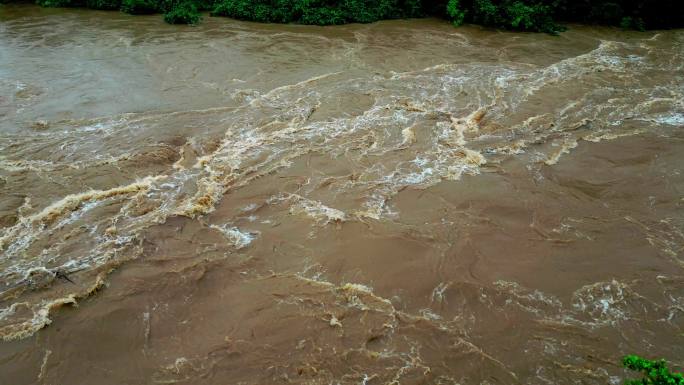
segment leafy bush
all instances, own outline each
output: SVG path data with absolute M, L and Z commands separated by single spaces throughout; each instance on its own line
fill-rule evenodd
M 431 14 L 441 14 L 458 24 L 460 19 L 469 22 L 491 26 L 517 30 L 540 31 L 554 33 L 562 29 L 557 22 L 562 21 L 620 26 L 624 28 L 638 29 L 673 28 L 684 26 L 684 3 L 680 0 L 433 0 L 423 0 L 432 5 L 423 9 L 429 9 Z M 441 13 L 437 10 L 442 7 L 448 11 Z
M 228 16 L 239 19 L 266 22 L 278 22 L 282 23 L 293 22 L 303 24 L 325 25 L 357 22 L 358 23 L 367 23 L 383 19 L 389 19 L 424 16 L 422 2 L 418 0 L 220 0 L 212 11 L 212 15 Z
M 449 0 L 446 6 L 446 13 L 449 18 L 455 26 L 459 26 L 463 23 L 465 19 L 466 11 L 460 7 L 460 0 Z
M 75 0 L 36 0 L 38 5 L 45 7 L 75 7 L 84 6 L 86 3 Z
M 645 29 L 644 21 L 640 18 L 639 17 L 635 18 L 628 16 L 626 16 L 621 19 L 620 23 L 620 27 L 624 29 L 637 29 L 635 30 L 645 31 L 646 27 Z
M 131 14 L 151 14 L 159 12 L 159 2 L 155 0 L 122 0 L 121 11 Z
M 197 24 L 201 19 L 201 15 L 198 10 L 196 4 L 186 1 L 171 7 L 168 11 L 164 13 L 164 21 L 170 24 Z
M 466 21 L 493 27 L 500 27 L 513 30 L 545 32 L 554 34 L 564 29 L 555 22 L 553 16 L 555 3 L 539 1 L 521 0 L 474 0 L 470 1 L 458 0 L 449 0 L 446 4 L 447 16 L 455 25 L 459 25 Z
M 121 0 L 86 0 L 85 6 L 88 8 L 106 10 L 117 10 L 121 8 Z
M 653 361 L 645 359 L 636 355 L 629 355 L 623 358 L 623 366 L 631 370 L 643 373 L 644 378 L 625 381 L 625 385 L 684 385 L 684 375 L 677 373 L 673 373 L 668 369 L 666 361 L 661 359 L 662 360 Z
M 343 10 L 331 7 L 322 6 L 324 7 L 309 8 L 301 10 L 301 15 L 297 21 L 302 24 L 325 25 L 343 24 L 348 22 L 352 22 L 355 20 L 347 18 Z
M 684 26 L 684 3 L 680 0 L 555 0 L 554 15 L 557 19 L 561 20 L 600 24 L 612 25 L 638 29 L 675 28 Z M 546 3 L 552 4 L 554 1 L 545 0 Z
M 552 7 L 538 3 L 532 4 L 526 4 L 520 1 L 512 1 L 505 5 L 505 13 L 507 18 L 506 23 L 509 28 L 530 31 L 539 31 L 551 33 L 555 33 L 562 29 L 559 25 L 554 22 L 552 16 Z
M 294 8 L 290 1 L 284 0 L 264 1 L 254 0 L 256 1 L 242 0 L 233 0 L 229 1 L 222 1 L 216 4 L 211 15 L 229 16 L 237 19 L 264 22 L 275 22 L 286 23 L 290 21 L 294 18 Z

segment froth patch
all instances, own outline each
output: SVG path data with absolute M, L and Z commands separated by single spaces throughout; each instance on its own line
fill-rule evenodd
M 3 340 L 7 341 L 29 337 L 39 330 L 49 325 L 52 321 L 49 316 L 51 310 L 69 304 L 76 304 L 76 299 L 73 294 L 66 297 L 48 301 L 43 301 L 36 309 L 32 309 L 33 313 L 33 317 L 29 320 L 24 322 L 16 323 L 0 327 L 0 336 Z
M 128 185 L 116 187 L 108 190 L 93 190 L 81 193 L 69 195 L 54 203 L 48 206 L 41 211 L 31 216 L 23 217 L 0 238 L 0 249 L 5 249 L 10 242 L 23 234 L 28 233 L 35 235 L 31 230 L 34 227 L 43 227 L 52 223 L 58 218 L 73 212 L 87 202 L 94 201 L 98 201 L 116 196 L 132 194 L 149 189 L 153 181 L 164 177 L 148 177 L 142 180 Z
M 324 225 L 330 223 L 339 223 L 347 221 L 347 216 L 343 211 L 329 207 L 317 201 L 311 200 L 301 197 L 297 197 L 297 202 L 291 206 L 290 211 L 291 214 L 304 214 L 314 219 L 319 223 Z
M 211 225 L 210 227 L 217 230 L 223 234 L 237 249 L 241 249 L 246 247 L 254 241 L 258 235 L 258 233 L 252 232 L 246 232 L 241 230 L 236 227 L 227 225 L 220 226 L 216 225 Z
M 577 147 L 578 143 L 574 140 L 564 141 L 554 152 L 552 152 L 549 156 L 544 162 L 547 165 L 555 165 L 560 159 L 562 155 L 567 154 L 573 149 Z
M 7 324 L 0 327 L 0 336 L 4 341 L 8 341 L 30 337 L 39 330 L 51 324 L 50 313 L 54 310 L 66 305 L 76 305 L 78 300 L 89 296 L 96 292 L 105 285 L 104 277 L 109 271 L 96 275 L 94 283 L 79 293 L 72 293 L 58 298 L 46 299 L 36 304 L 31 304 L 27 302 L 14 303 L 7 308 L 0 310 L 0 321 Z M 30 318 L 20 317 L 17 319 L 11 319 L 17 312 L 18 308 L 25 308 L 33 314 Z
M 464 161 L 467 165 L 472 166 L 479 166 L 483 165 L 487 163 L 486 159 L 480 152 L 468 149 L 469 148 L 461 148 L 457 153 Z

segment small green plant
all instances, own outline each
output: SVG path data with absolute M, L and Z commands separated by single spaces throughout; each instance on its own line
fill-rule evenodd
M 652 361 L 635 355 L 629 355 L 624 357 L 622 362 L 624 367 L 634 371 L 641 372 L 645 378 L 639 379 L 626 380 L 624 385 L 684 385 L 684 376 L 679 373 L 672 373 L 667 366 L 667 363 L 664 359 Z
M 84 5 L 85 3 L 83 2 L 71 0 L 36 0 L 37 4 L 44 7 L 76 7 Z
M 645 31 L 645 26 L 643 20 L 640 18 L 634 18 L 627 16 L 628 17 L 623 17 L 620 22 L 620 27 L 624 29 L 635 29 L 641 31 Z
M 85 6 L 88 8 L 106 10 L 116 10 L 120 9 L 121 5 L 121 0 L 86 0 Z
M 479 24 L 494 27 L 501 27 L 514 30 L 544 32 L 552 34 L 556 34 L 565 29 L 554 21 L 554 11 L 558 5 L 550 1 L 532 0 L 474 0 L 472 7 L 472 21 Z
M 466 15 L 466 11 L 461 8 L 460 4 L 460 0 L 448 0 L 446 8 L 447 15 L 452 22 L 454 26 L 460 26 L 464 21 Z
M 390 19 L 425 16 L 424 3 L 420 0 L 216 0 L 212 11 L 212 15 L 226 16 L 253 21 L 287 23 L 291 22 L 303 24 L 325 25 L 351 23 L 368 23 L 384 19 Z
M 122 2 L 121 9 L 123 12 L 131 14 L 152 14 L 158 12 L 158 1 L 154 0 L 123 0 Z
M 196 5 L 192 3 L 188 2 L 184 2 L 179 4 L 172 8 L 164 14 L 164 21 L 170 24 L 197 24 L 201 19 L 201 15 L 198 10 Z

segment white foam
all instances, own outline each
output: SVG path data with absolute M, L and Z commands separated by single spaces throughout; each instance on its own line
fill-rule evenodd
M 684 113 L 675 113 L 671 114 L 658 117 L 654 119 L 653 119 L 656 123 L 669 125 L 676 126 L 684 126 Z
M 236 227 L 225 224 L 220 226 L 216 225 L 210 225 L 210 227 L 215 229 L 221 232 L 237 249 L 241 249 L 246 247 L 252 243 L 257 237 L 259 233 L 257 232 L 246 232 L 241 230 Z

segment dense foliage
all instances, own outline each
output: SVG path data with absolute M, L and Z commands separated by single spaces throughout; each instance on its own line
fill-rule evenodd
M 642 379 L 627 380 L 624 385 L 684 385 L 684 375 L 677 373 L 673 373 L 668 369 L 666 361 L 662 360 L 653 361 L 645 359 L 635 355 L 630 355 L 623 358 L 623 366 L 631 370 L 640 372 L 644 375 Z
M 554 13 L 558 6 L 557 1 L 489 0 L 448 0 L 446 6 L 447 15 L 456 26 L 466 21 L 488 26 L 527 31 L 537 31 L 555 33 L 563 29 L 553 20 Z
M 164 13 L 164 19 L 167 23 L 174 24 L 196 24 L 201 20 L 201 16 L 198 9 L 198 5 L 192 2 L 188 1 L 183 1 L 168 9 L 166 13 Z
M 322 25 L 352 23 L 352 22 L 367 23 L 383 19 L 419 17 L 424 15 L 420 0 L 339 0 L 335 1 L 325 0 L 219 0 L 211 14 L 216 15 L 227 16 L 239 19 L 267 22 L 294 22 L 298 23 Z
M 172 24 L 197 24 L 201 19 L 200 11 L 208 11 L 212 9 L 214 5 L 214 0 L 35 0 L 39 5 L 47 7 L 82 7 L 95 9 L 112 10 L 120 10 L 127 13 L 134 14 L 149 14 L 162 13 L 165 21 Z
M 465 22 L 506 29 L 555 33 L 563 29 L 558 22 L 577 22 L 620 26 L 624 28 L 647 29 L 684 27 L 684 0 L 36 0 L 40 5 L 59 7 L 85 7 L 99 9 L 118 9 L 133 14 L 163 13 L 167 23 L 199 23 L 201 11 L 210 11 L 212 15 L 228 16 L 239 19 L 266 22 L 311 24 L 322 25 L 350 23 L 366 23 L 384 19 L 436 16 L 447 18 L 457 26 Z M 0 0 L 4 2 L 18 0 Z
M 495 27 L 502 27 L 515 30 L 539 31 L 555 33 L 563 29 L 557 22 L 576 22 L 619 26 L 624 28 L 643 29 L 669 28 L 684 27 L 684 1 L 680 0 L 444 0 L 445 15 L 457 25 L 463 22 L 470 22 Z

